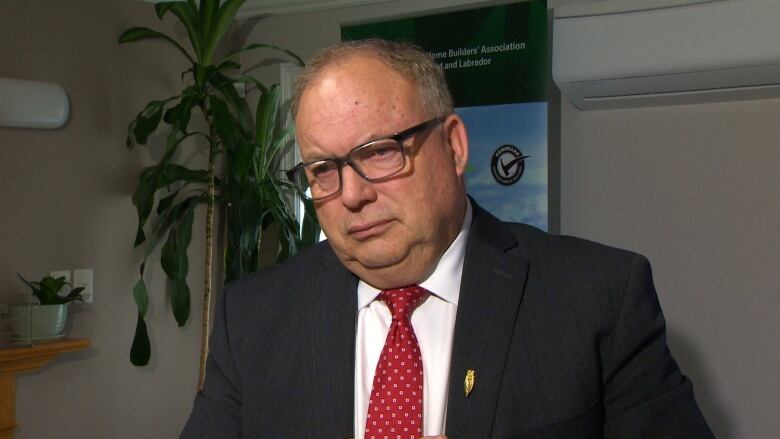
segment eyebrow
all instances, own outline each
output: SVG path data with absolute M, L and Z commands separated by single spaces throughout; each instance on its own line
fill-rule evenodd
M 364 140 L 357 144 L 352 146 L 348 149 L 347 154 L 353 150 L 358 147 L 377 140 L 386 139 L 390 138 L 396 132 L 390 132 L 390 133 L 381 135 L 377 135 L 372 133 L 365 137 L 366 140 Z M 337 155 L 333 154 L 327 155 L 319 154 L 315 154 L 308 158 L 301 157 L 301 163 L 309 163 L 324 160 L 332 159 L 342 157 L 345 155 Z M 319 151 L 324 149 L 318 145 L 314 145 Z

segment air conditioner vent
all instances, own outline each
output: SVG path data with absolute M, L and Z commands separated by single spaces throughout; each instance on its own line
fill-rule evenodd
M 564 95 L 580 108 L 591 109 L 706 102 L 722 100 L 767 98 L 780 96 L 780 37 L 780 26 L 775 22 L 780 15 L 780 0 L 732 0 L 689 4 L 652 10 L 624 10 L 601 15 L 574 16 L 556 11 L 554 22 L 553 77 Z

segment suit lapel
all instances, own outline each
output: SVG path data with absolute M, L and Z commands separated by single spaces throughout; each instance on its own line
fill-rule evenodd
M 312 276 L 308 286 L 312 294 L 309 337 L 311 341 L 313 376 L 312 384 L 315 398 L 315 408 L 314 412 L 317 437 L 330 438 L 352 437 L 354 428 L 354 382 L 357 278 L 343 267 L 331 250 L 321 261 L 321 271 Z
M 501 222 L 480 208 L 472 201 L 474 215 L 464 263 L 455 330 L 450 375 L 446 432 L 449 437 L 490 437 L 509 345 L 512 337 L 519 305 L 523 294 L 528 268 L 528 262 L 512 253 L 518 244 L 513 236 Z M 473 391 L 467 398 L 464 391 L 464 379 L 469 368 L 475 371 Z

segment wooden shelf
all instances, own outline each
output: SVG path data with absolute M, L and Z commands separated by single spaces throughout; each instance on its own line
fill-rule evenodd
M 15 410 L 15 395 L 16 374 L 35 370 L 42 367 L 62 353 L 86 349 L 90 344 L 89 339 L 63 339 L 55 341 L 37 343 L 31 346 L 12 347 L 0 349 L 0 439 L 11 439 L 13 435 L 13 430 L 17 425 L 14 418 Z

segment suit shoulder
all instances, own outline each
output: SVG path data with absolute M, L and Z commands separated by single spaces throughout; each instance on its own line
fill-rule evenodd
M 231 301 L 244 301 L 267 300 L 275 294 L 287 294 L 298 289 L 287 288 L 290 284 L 306 276 L 311 276 L 312 267 L 317 267 L 323 259 L 335 257 L 327 242 L 321 242 L 303 249 L 293 257 L 281 263 L 265 268 L 236 280 L 225 287 L 224 294 L 229 295 Z
M 563 267 L 572 268 L 579 267 L 590 270 L 621 270 L 630 271 L 635 264 L 650 266 L 645 257 L 632 251 L 607 245 L 586 239 L 572 236 L 551 234 L 528 225 L 515 223 L 505 223 L 517 241 L 516 252 L 528 260 Z

